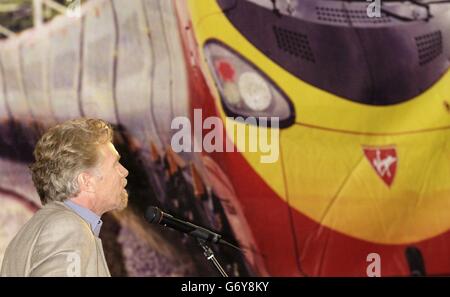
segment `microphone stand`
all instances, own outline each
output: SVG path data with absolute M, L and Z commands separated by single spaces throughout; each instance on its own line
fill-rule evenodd
M 212 262 L 217 269 L 223 277 L 228 277 L 228 275 L 227 274 L 218 261 L 215 257 L 215 256 L 211 248 L 207 245 L 205 240 L 198 238 L 197 237 L 197 241 L 204 251 L 203 253 L 207 260 Z

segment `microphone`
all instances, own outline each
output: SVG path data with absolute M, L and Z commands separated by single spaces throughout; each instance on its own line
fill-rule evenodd
M 152 206 L 147 209 L 145 215 L 145 219 L 150 223 L 157 224 L 169 227 L 178 231 L 185 233 L 198 239 L 203 240 L 207 242 L 219 243 L 228 245 L 236 247 L 222 239 L 220 234 L 214 232 L 186 221 L 176 218 L 173 216 L 160 210 L 159 208 Z

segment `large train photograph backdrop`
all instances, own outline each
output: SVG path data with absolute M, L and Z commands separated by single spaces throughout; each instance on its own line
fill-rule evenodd
M 195 240 L 179 232 L 146 222 L 143 215 L 149 206 L 156 206 L 177 217 L 216 231 L 241 249 L 211 244 L 217 258 L 230 276 L 368 276 L 375 260 L 381 276 L 450 275 L 450 1 L 379 1 L 379 15 L 369 15 L 369 1 L 309 0 L 90 0 L 84 2 L 78 14 L 61 14 L 43 25 L 0 40 L 0 264 L 7 245 L 24 223 L 42 206 L 32 183 L 29 168 L 35 143 L 46 129 L 65 120 L 82 117 L 100 118 L 109 122 L 115 129 L 114 142 L 129 173 L 127 188 L 130 202 L 127 210 L 105 214 L 101 237 L 112 276 L 218 276 Z M 236 150 L 230 151 L 193 150 L 180 152 L 172 147 L 175 117 L 185 117 L 193 124 L 199 114 L 203 120 L 211 116 L 219 119 L 220 131 Z M 277 155 L 271 162 L 262 162 L 265 152 L 245 150 L 253 134 L 245 134 L 243 143 L 235 140 L 225 121 L 234 121 L 235 126 L 247 131 L 262 124 L 240 121 L 235 117 L 278 117 L 280 125 L 263 128 L 278 132 Z M 206 135 L 214 128 L 210 125 L 198 133 L 191 131 L 192 147 L 201 148 Z

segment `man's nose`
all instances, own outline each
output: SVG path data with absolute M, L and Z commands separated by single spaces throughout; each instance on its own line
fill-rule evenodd
M 129 173 L 129 172 L 122 164 L 121 168 L 122 168 L 121 172 L 123 176 L 123 177 L 127 177 Z

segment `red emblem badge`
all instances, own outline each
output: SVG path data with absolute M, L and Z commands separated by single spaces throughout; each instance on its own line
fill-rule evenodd
M 390 187 L 394 179 L 396 173 L 397 163 L 398 159 L 395 147 L 389 146 L 391 147 L 364 147 L 363 149 L 366 157 L 380 178 Z

